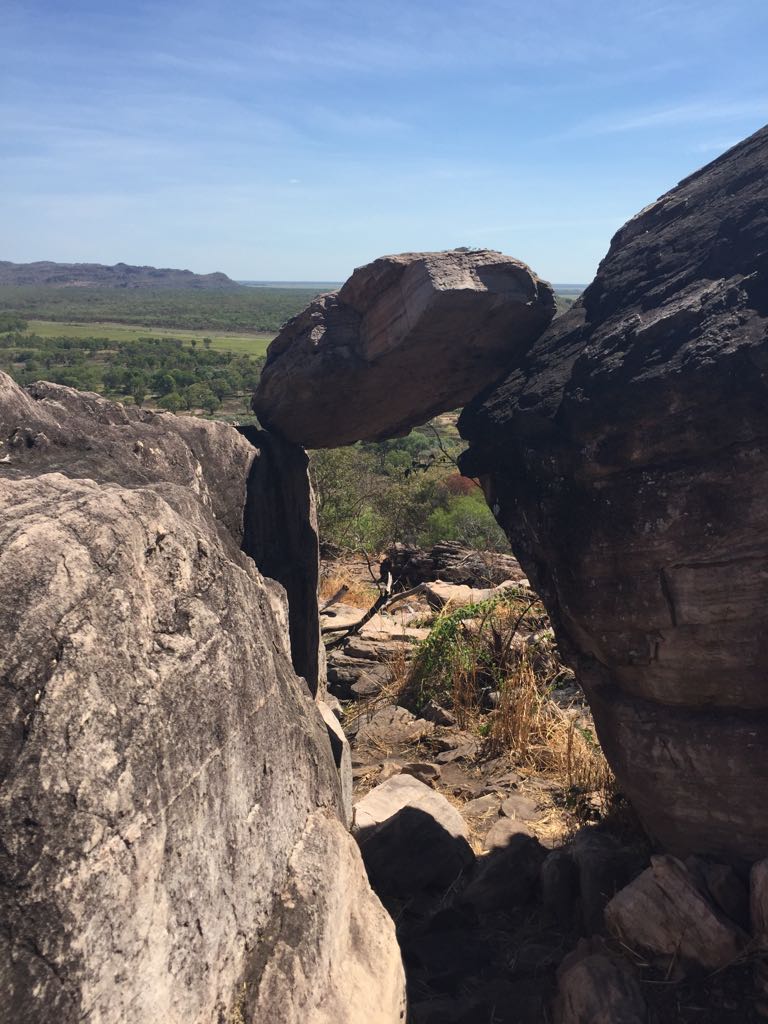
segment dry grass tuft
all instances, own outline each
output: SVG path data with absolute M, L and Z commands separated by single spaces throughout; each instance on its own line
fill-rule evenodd
M 420 646 L 409 672 L 401 677 L 399 702 L 418 710 L 430 697 L 453 710 L 462 729 L 472 730 L 484 738 L 483 757 L 508 756 L 524 773 L 546 777 L 565 793 L 574 813 L 588 815 L 595 805 L 608 809 L 615 792 L 615 782 L 593 730 L 591 716 L 570 671 L 560 661 L 551 628 L 542 605 L 529 591 L 511 589 L 505 596 L 438 616 L 428 640 Z
M 366 582 L 353 574 L 346 572 L 341 568 L 334 571 L 322 572 L 319 589 L 319 600 L 321 605 L 339 592 L 342 588 L 346 587 L 345 591 L 338 599 L 338 603 L 349 605 L 364 610 L 371 606 L 380 593 L 372 581 Z

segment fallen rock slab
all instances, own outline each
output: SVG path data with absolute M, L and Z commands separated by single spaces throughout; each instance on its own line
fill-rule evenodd
M 651 954 L 678 958 L 684 966 L 705 968 L 714 970 L 727 966 L 738 958 L 748 943 L 748 935 L 718 911 L 696 884 L 686 866 L 676 858 L 664 855 L 651 857 L 651 866 L 612 898 L 605 908 L 605 919 L 609 930 L 631 949 Z
M 433 252 L 386 256 L 356 270 L 339 291 L 319 296 L 300 314 L 289 321 L 271 345 L 252 405 L 261 423 L 291 441 L 314 449 L 402 435 L 437 414 L 460 407 L 499 377 L 504 368 L 521 358 L 555 315 L 554 291 L 520 261 L 491 250 Z
M 375 712 L 372 717 L 359 728 L 356 738 L 356 748 L 365 747 L 384 750 L 416 743 L 434 731 L 434 724 L 423 719 L 418 719 L 407 709 L 398 706 L 388 705 Z
M 395 776 L 373 789 L 354 806 L 354 833 L 358 841 L 370 880 L 375 890 L 385 902 L 392 897 L 405 898 L 424 889 L 437 889 L 450 886 L 475 859 L 469 843 L 467 826 L 460 814 L 445 797 L 410 775 L 402 774 Z
M 432 607 L 439 609 L 450 607 L 455 608 L 464 607 L 502 596 L 506 590 L 520 585 L 508 580 L 496 587 L 488 588 L 474 588 L 467 585 L 452 584 L 441 580 L 437 580 L 433 582 L 424 584 L 424 594 Z

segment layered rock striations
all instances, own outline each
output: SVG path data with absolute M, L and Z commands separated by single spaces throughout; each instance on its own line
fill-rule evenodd
M 503 382 L 464 409 L 459 427 L 471 446 L 462 463 L 464 473 L 483 476 L 486 494 L 528 576 L 547 604 L 562 648 L 577 669 L 592 706 L 603 746 L 622 784 L 652 835 L 668 850 L 753 860 L 764 856 L 768 843 L 768 452 L 768 134 L 767 127 L 687 179 L 619 230 L 592 284 L 568 314 L 554 322 Z
M 62 1021 L 188 1024 L 238 1020 L 398 1022 L 403 1017 L 403 976 L 392 924 L 366 883 L 356 846 L 344 828 L 342 794 L 326 727 L 304 681 L 291 666 L 285 595 L 241 550 L 247 477 L 261 454 L 230 426 L 146 413 L 48 384 L 23 390 L 0 374 L 0 686 L 0 1001 L 7 1019 L 23 1024 Z
M 253 406 L 262 424 L 291 441 L 310 448 L 329 447 L 399 435 L 437 414 L 461 406 L 518 361 L 555 314 L 555 302 L 551 287 L 536 277 L 525 264 L 497 252 L 456 250 L 436 253 L 413 253 L 384 257 L 356 270 L 339 291 L 321 296 L 287 324 L 271 345 Z

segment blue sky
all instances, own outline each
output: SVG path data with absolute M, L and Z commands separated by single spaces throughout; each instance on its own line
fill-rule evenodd
M 596 0 L 531 2 L 434 0 L 243 2 L 68 0 L 2 0 L 0 7 L 0 259 L 146 263 L 228 273 L 237 278 L 337 280 L 356 266 L 384 253 L 465 245 L 497 248 L 523 259 L 543 276 L 558 282 L 590 281 L 614 231 L 629 217 L 683 177 L 768 121 L 768 4 L 763 0 Z

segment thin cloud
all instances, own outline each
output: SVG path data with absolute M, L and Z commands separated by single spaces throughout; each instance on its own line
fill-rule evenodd
M 703 123 L 710 121 L 744 119 L 757 116 L 768 117 L 768 99 L 745 101 L 723 102 L 699 101 L 672 107 L 648 111 L 628 112 L 623 115 L 608 119 L 596 118 L 582 122 L 567 134 L 581 137 L 609 135 L 659 127 Z

